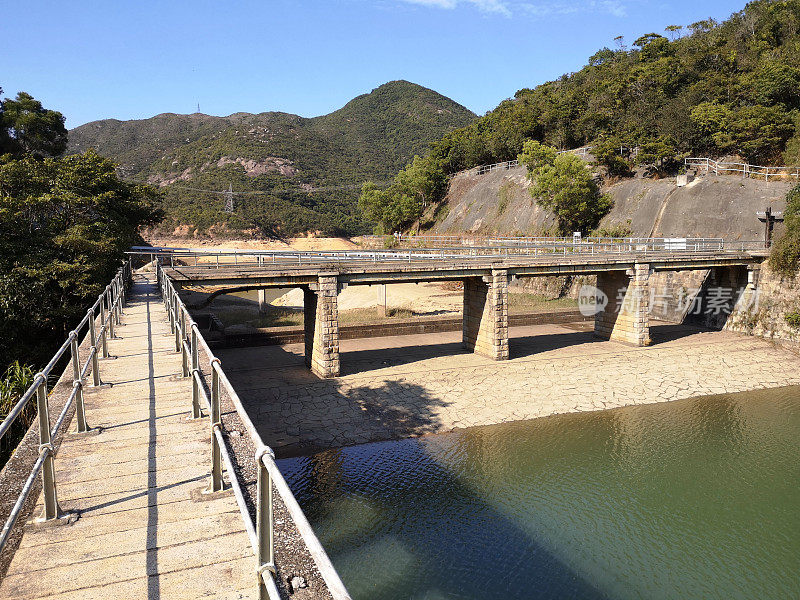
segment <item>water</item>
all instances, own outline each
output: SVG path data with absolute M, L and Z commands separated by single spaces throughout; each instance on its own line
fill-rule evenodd
M 705 398 L 469 429 L 425 438 L 361 445 L 278 462 L 354 599 L 585 599 L 800 598 L 800 387 Z

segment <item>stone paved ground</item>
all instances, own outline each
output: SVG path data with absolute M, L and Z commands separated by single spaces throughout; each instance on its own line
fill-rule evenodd
M 351 340 L 341 342 L 342 376 L 332 380 L 319 380 L 303 366 L 302 345 L 232 349 L 219 352 L 226 372 L 249 409 L 265 441 L 284 457 L 317 449 L 445 431 L 456 428 L 535 418 L 557 413 L 594 410 L 704 395 L 800 384 L 800 356 L 759 338 L 672 325 L 652 326 L 653 346 L 641 349 L 609 341 L 598 341 L 584 324 L 571 326 L 547 325 L 512 328 L 511 361 L 497 362 L 461 350 L 460 332 Z

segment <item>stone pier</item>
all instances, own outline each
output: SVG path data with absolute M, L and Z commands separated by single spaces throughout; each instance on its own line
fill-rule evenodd
M 337 301 L 338 293 L 338 282 L 336 274 L 323 274 L 318 275 L 318 281 L 304 288 L 305 363 L 318 376 L 324 378 L 337 377 L 340 373 L 339 338 L 338 305 Z
M 464 278 L 463 327 L 463 344 L 465 348 L 495 360 L 507 360 L 509 356 L 508 325 L 508 275 L 506 270 L 493 269 L 491 276 Z
M 262 314 L 266 313 L 269 303 L 267 300 L 266 289 L 258 289 L 258 300 L 259 312 Z
M 607 298 L 605 309 L 596 314 L 594 333 L 600 338 L 623 342 L 636 346 L 650 346 L 649 310 L 650 294 L 649 280 L 651 272 L 650 265 L 636 263 L 633 269 L 626 271 L 610 271 L 599 273 L 597 277 L 597 287 Z

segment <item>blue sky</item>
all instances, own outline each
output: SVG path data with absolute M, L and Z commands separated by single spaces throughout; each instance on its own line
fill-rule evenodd
M 522 87 L 530 87 L 581 67 L 592 53 L 622 34 L 630 42 L 642 34 L 711 17 L 721 20 L 744 7 L 743 2 L 720 1 L 578 0 L 264 0 L 260 2 L 160 1 L 51 2 L 6 0 L 0 16 L 0 85 L 7 97 L 23 89 L 66 115 L 68 128 L 99 118 L 144 118 L 163 112 L 193 113 L 199 101 L 201 112 L 217 115 L 276 110 L 311 116 L 327 113 L 388 80 L 405 79 L 435 89 L 482 115 Z

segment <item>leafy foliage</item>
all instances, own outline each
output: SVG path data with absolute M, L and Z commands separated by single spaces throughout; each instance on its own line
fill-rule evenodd
M 22 356 L 27 361 L 38 363 L 49 358 L 54 343 L 63 340 L 70 326 L 80 319 L 87 304 L 99 294 L 119 266 L 125 250 L 137 239 L 139 225 L 154 223 L 158 217 L 155 190 L 126 183 L 116 177 L 115 164 L 91 151 L 62 158 L 37 158 L 30 154 L 18 156 L 7 154 L 0 159 L 0 336 L 4 342 L 0 349 L 0 365 Z
M 668 172 L 675 171 L 682 156 L 733 153 L 758 164 L 800 164 L 800 0 L 756 0 L 721 24 L 711 18 L 684 26 L 670 25 L 665 29 L 670 39 L 653 32 L 642 36 L 629 49 L 620 35 L 615 49 L 603 48 L 592 56 L 584 68 L 532 89 L 524 88 L 477 121 L 448 133 L 433 145 L 428 157 L 446 176 L 482 164 L 511 160 L 521 153 L 527 139 L 562 149 L 596 144 L 597 160 L 613 177 L 626 176 L 634 162 Z M 634 161 L 628 150 L 639 148 Z
M 34 380 L 34 371 L 32 367 L 22 364 L 18 361 L 14 361 L 8 367 L 5 372 L 0 378 L 0 422 L 2 422 L 13 408 L 17 402 Z M 15 447 L 35 418 L 36 412 L 36 404 L 32 401 L 23 410 L 6 435 L 0 441 L 0 466 L 3 466 Z
M 38 157 L 59 156 L 67 149 L 67 133 L 64 123 L 64 117 L 60 112 L 44 109 L 41 103 L 25 92 L 18 92 L 16 99 L 6 98 L 0 101 L 0 155 L 28 153 Z
M 249 230 L 266 235 L 287 235 L 316 230 L 331 234 L 360 233 L 368 228 L 354 204 L 362 182 L 388 180 L 416 154 L 425 154 L 429 144 L 451 130 L 473 121 L 475 114 L 432 90 L 404 81 L 394 81 L 358 97 L 331 114 L 309 119 L 283 113 L 236 114 L 225 117 L 165 114 L 141 121 L 104 120 L 87 124 L 70 131 L 70 152 L 92 147 L 122 163 L 127 178 L 165 185 L 164 207 L 167 218 L 162 226 L 169 229 L 184 224 L 201 231 Z M 237 192 L 235 215 L 222 213 L 223 197 L 186 188 L 225 190 L 230 183 Z M 317 193 L 309 188 L 324 188 Z
M 790 191 L 787 197 L 787 205 L 784 213 L 785 233 L 775 241 L 771 249 L 769 261 L 772 268 L 781 274 L 792 277 L 800 270 L 800 184 Z
M 560 232 L 566 234 L 575 231 L 587 232 L 596 228 L 600 221 L 612 208 L 613 202 L 610 196 L 601 194 L 591 172 L 581 158 L 569 153 L 558 154 L 555 148 L 531 140 L 526 142 L 519 157 L 520 162 L 528 167 L 528 176 L 534 182 L 529 191 L 539 205 L 555 214 Z
M 370 221 L 377 223 L 376 233 L 388 233 L 405 227 L 419 219 L 429 204 L 443 196 L 447 188 L 447 179 L 442 170 L 435 162 L 428 158 L 422 158 L 417 155 L 409 165 L 398 173 L 388 189 L 381 189 L 371 182 L 364 183 L 359 201 L 359 207 Z

